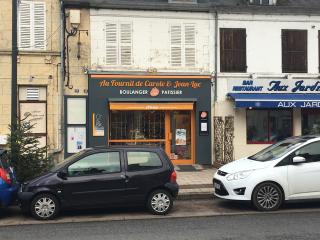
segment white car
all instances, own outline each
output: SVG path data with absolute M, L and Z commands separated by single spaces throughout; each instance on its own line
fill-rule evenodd
M 278 209 L 284 201 L 295 200 L 320 199 L 320 136 L 300 136 L 286 139 L 271 146 L 263 150 L 252 156 L 232 162 L 221 167 L 215 174 L 213 181 L 216 196 L 224 199 L 235 200 L 252 201 L 253 205 L 259 210 L 266 211 L 270 211 Z

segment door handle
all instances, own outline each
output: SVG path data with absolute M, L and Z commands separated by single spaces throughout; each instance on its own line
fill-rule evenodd
M 127 175 L 122 174 L 121 173 L 120 178 L 125 180 L 126 183 L 129 182 L 129 179 Z

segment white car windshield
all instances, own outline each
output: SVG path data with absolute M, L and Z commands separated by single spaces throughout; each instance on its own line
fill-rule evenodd
M 266 148 L 263 150 L 248 158 L 249 159 L 257 161 L 268 161 L 276 159 L 281 157 L 294 148 L 300 145 L 305 142 L 306 142 L 306 139 L 300 138 L 290 138 L 292 139 L 288 139 L 279 142 Z

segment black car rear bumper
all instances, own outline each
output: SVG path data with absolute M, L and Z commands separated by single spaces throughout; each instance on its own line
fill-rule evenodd
M 178 195 L 179 189 L 179 185 L 176 183 L 166 183 L 165 186 L 170 192 L 173 198 L 176 198 Z

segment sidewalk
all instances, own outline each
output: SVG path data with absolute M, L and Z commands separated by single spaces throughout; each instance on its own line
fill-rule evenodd
M 177 174 L 177 181 L 180 186 L 180 192 L 179 190 L 178 200 L 203 199 L 213 199 L 213 188 L 212 181 L 214 174 L 218 170 L 210 166 L 193 165 L 191 166 L 177 166 L 175 167 Z M 181 169 L 186 167 L 186 170 Z
M 253 209 L 250 204 L 241 202 L 226 201 L 218 199 L 211 200 L 186 200 L 176 201 L 172 210 L 168 215 L 162 216 L 153 215 L 149 213 L 143 208 L 116 208 L 89 210 L 78 210 L 62 212 L 60 216 L 57 219 L 48 221 L 38 221 L 29 216 L 22 215 L 18 207 L 11 207 L 0 212 L 0 231 L 2 226 L 28 225 L 57 224 L 88 222 L 119 221 L 128 220 L 140 220 L 145 219 L 149 220 L 156 219 L 166 219 L 175 218 L 196 217 L 220 216 L 235 215 L 267 214 L 290 213 L 320 212 L 320 203 L 311 203 L 307 205 L 303 203 L 288 204 L 276 212 L 258 212 Z

